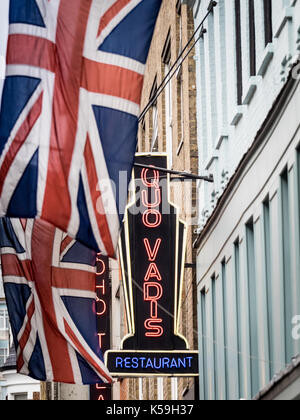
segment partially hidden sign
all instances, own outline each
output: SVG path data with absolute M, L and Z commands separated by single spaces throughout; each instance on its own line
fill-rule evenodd
M 186 226 L 179 218 L 179 209 L 171 203 L 169 197 L 169 176 L 155 169 L 142 167 L 134 167 L 134 185 L 131 202 L 127 207 L 124 224 L 119 246 L 128 329 L 129 333 L 122 341 L 121 351 L 107 351 L 106 356 L 107 366 L 113 376 L 129 377 L 134 376 L 193 376 L 198 375 L 198 352 L 189 350 L 188 341 L 179 332 L 182 290 L 186 245 Z M 167 156 L 159 154 L 136 155 L 136 163 L 147 166 L 167 168 Z
M 109 258 L 98 254 L 96 260 L 97 269 L 96 276 L 96 297 L 95 308 L 97 320 L 97 331 L 99 343 L 99 346 L 103 352 L 111 348 L 111 295 L 111 289 L 109 271 Z M 112 386 L 109 384 L 96 384 L 90 386 L 90 400 L 112 400 Z

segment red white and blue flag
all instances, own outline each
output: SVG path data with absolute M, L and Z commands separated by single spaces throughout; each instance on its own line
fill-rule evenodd
M 110 383 L 112 380 L 103 360 L 97 332 L 96 309 L 96 253 L 71 238 L 58 229 L 43 221 L 2 218 L 0 222 L 0 246 L 2 273 L 7 304 L 17 355 L 17 369 L 19 373 L 30 376 L 39 380 L 81 384 Z
M 126 203 L 126 194 L 135 154 L 139 111 L 145 66 L 155 24 L 162 0 L 10 0 L 6 78 L 3 91 L 0 120 L 0 216 L 44 219 L 96 251 L 100 250 L 105 255 L 114 256 L 119 234 L 120 222 Z

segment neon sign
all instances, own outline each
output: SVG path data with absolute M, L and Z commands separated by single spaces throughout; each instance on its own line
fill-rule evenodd
M 95 308 L 97 319 L 97 331 L 99 342 L 99 346 L 103 353 L 110 349 L 110 337 L 111 333 L 110 328 L 110 318 L 111 296 L 111 290 L 109 282 L 109 261 L 107 257 L 104 257 L 98 254 L 96 260 L 97 265 L 96 278 L 96 297 Z M 111 385 L 101 384 L 98 384 L 90 386 L 90 400 L 112 400 L 111 389 Z
M 155 169 L 135 167 L 134 172 L 134 183 L 133 200 L 127 207 L 124 225 L 119 247 L 125 299 L 128 329 L 129 333 L 123 340 L 120 352 L 108 351 L 106 355 L 106 361 L 110 371 L 114 376 L 161 376 L 165 375 L 176 376 L 192 376 L 198 374 L 198 361 L 197 352 L 191 352 L 186 339 L 179 332 L 182 287 L 184 268 L 186 236 L 186 226 L 179 218 L 179 211 L 169 200 L 169 179 Z M 167 167 L 167 156 L 156 154 L 150 155 L 136 155 L 136 162 L 148 166 Z M 145 365 L 144 360 L 149 360 Z M 172 360 L 168 365 L 167 360 Z M 182 357 L 181 363 L 178 357 Z M 175 352 L 180 351 L 180 355 Z

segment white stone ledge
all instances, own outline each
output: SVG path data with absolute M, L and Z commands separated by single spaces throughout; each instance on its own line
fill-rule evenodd
M 269 43 L 266 47 L 265 49 L 263 58 L 259 66 L 258 71 L 258 75 L 263 77 L 266 73 L 270 63 L 272 61 L 274 54 L 275 48 L 274 50 L 274 45 L 273 43 Z
M 275 33 L 274 37 L 277 38 L 279 37 L 286 24 L 289 21 L 287 20 L 293 19 L 294 13 L 294 11 L 293 7 L 286 7 L 283 14 L 281 20 L 280 18 L 280 23 L 278 28 L 276 32 Z
M 249 83 L 245 90 L 246 92 L 243 98 L 243 105 L 249 105 L 257 89 L 258 85 L 262 79 L 262 77 L 260 76 L 251 76 L 249 80 Z
M 240 121 L 241 120 L 243 116 L 245 111 L 246 111 L 247 107 L 246 105 L 238 105 L 231 120 L 231 125 L 233 126 L 237 126 Z

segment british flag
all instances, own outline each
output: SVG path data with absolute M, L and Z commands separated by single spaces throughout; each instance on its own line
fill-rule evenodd
M 104 363 L 99 344 L 96 321 L 96 282 L 95 253 L 46 222 L 29 220 L 2 218 L 0 222 L 0 245 L 2 274 L 6 299 L 17 355 L 17 369 L 19 373 L 30 376 L 39 380 L 81 384 L 110 383 L 111 377 Z
M 91 248 L 110 256 L 114 256 L 119 234 L 120 222 L 126 203 L 127 195 L 121 194 L 127 191 L 134 159 L 144 71 L 155 24 L 162 0 L 10 0 L 9 25 L 6 77 L 3 93 L 0 120 L 0 216 L 32 218 L 37 217 L 46 220 Z

